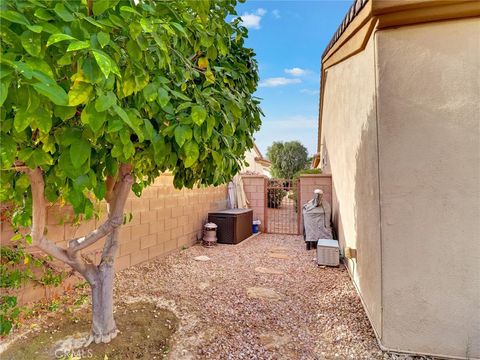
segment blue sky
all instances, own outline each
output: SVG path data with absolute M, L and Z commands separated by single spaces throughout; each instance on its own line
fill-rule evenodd
M 249 37 L 246 42 L 247 46 L 253 48 L 256 53 L 260 71 L 260 86 L 255 95 L 263 99 L 261 106 L 265 114 L 261 130 L 255 135 L 256 143 L 265 156 L 267 147 L 274 141 L 298 140 L 306 146 L 311 156 L 316 152 L 319 94 L 320 63 L 321 55 L 352 3 L 352 0 L 308 1 L 256 1 L 252 0 L 237 6 L 237 12 L 242 18 L 245 26 L 249 27 Z

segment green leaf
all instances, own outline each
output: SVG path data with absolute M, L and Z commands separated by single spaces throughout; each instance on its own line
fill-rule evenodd
M 195 141 L 191 141 L 186 143 L 183 147 L 184 153 L 185 151 L 186 158 L 184 162 L 184 166 L 187 168 L 191 167 L 197 160 L 199 156 L 199 149 L 198 145 Z
M 97 132 L 102 127 L 106 120 L 106 112 L 98 112 L 95 108 L 94 104 L 93 103 L 89 103 L 83 110 L 81 115 L 81 119 L 82 123 L 87 124 L 91 127 L 94 132 Z
M 28 30 L 28 31 L 23 32 L 21 36 L 20 37 L 22 45 L 27 52 L 29 54 L 35 57 L 37 57 L 41 52 L 41 35 Z
M 125 111 L 119 106 L 115 104 L 114 103 L 113 108 L 114 110 L 127 125 L 134 130 L 136 130 L 137 129 L 131 121 L 129 117 Z
M 26 162 L 28 166 L 34 167 L 44 165 L 51 165 L 53 164 L 53 160 L 51 156 L 47 153 L 42 150 L 37 148 L 32 153 L 30 157 Z
M 50 36 L 47 42 L 47 44 L 46 46 L 48 47 L 53 44 L 63 41 L 68 40 L 78 40 L 71 36 L 66 34 L 57 33 Z
M 127 6 L 121 6 L 120 9 L 122 11 L 134 14 L 140 16 L 141 16 L 141 14 L 131 7 Z
M 95 108 L 98 112 L 102 112 L 108 110 L 112 105 L 116 103 L 116 97 L 114 93 L 110 91 L 110 92 L 107 93 L 98 97 L 95 102 Z
M 98 32 L 100 33 L 97 33 L 97 38 L 102 48 L 104 48 L 110 41 L 110 35 L 106 33 L 102 32 Z
M 16 112 L 14 120 L 14 127 L 17 132 L 20 132 L 24 130 L 31 124 L 35 121 L 35 115 L 32 113 L 27 112 L 25 109 L 21 108 Z
M 145 139 L 150 140 L 152 140 L 154 136 L 154 132 L 155 132 L 154 128 L 152 124 L 149 119 L 144 119 L 144 125 Z
M 10 83 L 10 81 L 5 81 L 3 78 L 2 81 L 0 83 L 0 106 L 2 106 L 6 99 L 8 95 L 8 91 Z
M 99 182 L 98 182 L 96 187 L 94 189 L 94 193 L 97 199 L 100 200 L 105 198 L 106 192 L 106 186 L 105 182 L 101 181 Z
M 0 12 L 0 17 L 5 19 L 11 22 L 20 24 L 25 25 L 30 25 L 30 23 L 26 17 L 20 13 L 15 11 L 2 9 Z
M 216 151 L 212 151 L 212 156 L 214 160 L 218 167 L 219 166 L 222 164 L 222 159 L 221 155 L 217 152 Z
M 88 101 L 91 93 L 92 93 L 93 89 L 92 85 L 84 82 L 78 82 L 74 83 L 68 94 L 68 106 L 75 106 L 79 105 Z
M 66 128 L 62 134 L 60 141 L 60 143 L 64 146 L 68 146 L 72 144 L 78 140 L 82 135 L 82 130 L 78 128 L 72 128 L 68 127 L 70 128 Z
M 95 0 L 93 3 L 93 13 L 96 17 L 97 16 L 101 14 L 106 11 L 106 10 L 112 6 L 110 0 Z
M 40 8 L 35 11 L 34 15 L 38 18 L 42 20 L 47 21 L 54 19 L 54 17 L 50 12 L 45 9 L 41 8 Z
M 107 175 L 114 176 L 117 174 L 118 168 L 118 164 L 116 160 L 108 156 L 105 162 L 105 166 L 107 174 Z
M 157 85 L 153 83 L 149 83 L 143 90 L 143 93 L 146 101 L 149 102 L 155 101 L 155 100 L 157 97 L 158 93 L 157 89 Z
M 182 147 L 185 142 L 191 139 L 192 139 L 192 131 L 190 127 L 182 125 L 180 125 L 175 128 L 174 136 L 175 134 L 175 140 L 177 144 L 181 147 Z
M 83 49 L 90 48 L 90 43 L 86 41 L 74 41 L 70 43 L 67 49 L 67 52 L 80 50 Z
M 183 26 L 178 23 L 174 22 L 170 22 L 170 25 L 174 27 L 184 35 L 187 37 L 188 37 L 188 35 Z
M 157 93 L 158 91 L 158 101 L 159 105 L 163 107 L 167 106 L 170 100 L 170 97 L 167 90 L 165 88 L 159 87 Z
M 203 123 L 206 118 L 207 114 L 207 113 L 204 107 L 199 105 L 195 105 L 197 106 L 193 106 L 191 110 L 191 117 L 193 122 L 199 126 Z
M 32 245 L 33 240 L 31 236 L 32 235 L 27 234 L 25 237 L 25 240 L 28 245 Z
M 177 98 L 187 101 L 191 101 L 191 99 L 183 94 L 177 91 L 172 90 L 171 92 L 173 96 L 175 96 Z
M 77 110 L 76 107 L 60 106 L 55 106 L 54 109 L 54 115 L 65 121 L 73 117 L 75 114 Z
M 83 63 L 82 68 L 86 78 L 91 84 L 95 84 L 101 82 L 99 81 L 103 81 L 103 77 L 100 69 L 96 62 L 93 58 L 89 57 L 88 56 Z
M 56 85 L 57 84 L 54 78 L 53 72 L 51 68 L 47 62 L 39 58 L 27 58 L 25 61 L 27 65 L 34 69 L 31 75 L 41 82 L 45 82 L 47 83 Z
M 111 119 L 108 121 L 108 125 L 107 132 L 109 133 L 118 131 L 122 129 L 123 129 L 124 122 L 120 119 L 116 118 L 115 119 Z
M 35 111 L 36 120 L 38 127 L 42 132 L 47 133 L 49 132 L 52 126 L 52 120 L 50 111 L 44 108 L 40 108 Z
M 56 105 L 68 105 L 69 101 L 69 97 L 63 88 L 56 84 L 48 83 L 37 83 L 32 85 L 33 87 L 38 93 L 47 97 Z
M 70 148 L 70 156 L 72 164 L 75 168 L 80 168 L 88 159 L 90 157 L 91 149 L 90 143 L 82 138 L 80 138 L 73 142 Z
M 75 18 L 65 7 L 63 3 L 57 3 L 54 8 L 55 13 L 63 20 L 66 22 L 70 22 L 74 20 L 75 20 Z
M 101 70 L 105 77 L 106 79 L 109 75 L 112 70 L 112 63 L 110 58 L 105 54 L 97 50 L 93 50 L 93 54 L 96 61 Z

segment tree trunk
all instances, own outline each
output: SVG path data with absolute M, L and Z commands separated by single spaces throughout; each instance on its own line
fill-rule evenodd
M 107 343 L 118 335 L 118 331 L 113 314 L 113 284 L 115 271 L 114 262 L 118 246 L 118 237 L 119 229 L 115 228 L 107 238 L 103 251 L 102 256 L 94 282 L 91 283 L 92 293 L 92 340 L 96 343 Z
M 131 166 L 127 164 L 121 164 L 117 178 L 108 177 L 106 181 L 107 189 L 106 199 L 108 204 L 108 218 L 105 223 L 85 236 L 70 240 L 67 249 L 62 248 L 47 239 L 45 229 L 46 225 L 47 209 L 44 193 L 45 184 L 42 170 L 38 167 L 32 170 L 27 168 L 23 170 L 29 176 L 32 194 L 32 226 L 31 235 L 33 244 L 48 254 L 69 265 L 89 282 L 92 290 L 92 332 L 83 345 L 88 346 L 91 342 L 100 343 L 107 343 L 117 336 L 118 332 L 113 315 L 113 297 L 114 261 L 118 247 L 118 238 L 119 228 L 123 222 L 125 204 L 133 183 L 133 177 L 131 173 Z M 107 235 L 101 260 L 98 266 L 82 260 L 80 254 L 81 250 L 95 243 Z
M 95 343 L 108 342 L 116 336 L 118 332 L 113 314 L 113 287 L 114 269 L 113 265 L 102 263 L 99 268 L 97 278 L 94 284 L 91 284 L 92 292 L 92 339 Z

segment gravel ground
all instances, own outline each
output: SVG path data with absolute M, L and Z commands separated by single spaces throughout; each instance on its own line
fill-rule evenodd
M 170 354 L 170 359 L 371 359 L 400 358 L 393 355 L 384 354 L 378 347 L 372 329 L 345 268 L 321 268 L 313 262 L 315 251 L 306 251 L 300 236 L 264 234 L 251 238 L 237 245 L 219 245 L 210 249 L 198 245 L 172 254 L 163 258 L 127 269 L 117 275 L 115 295 L 117 300 L 132 301 L 140 299 L 151 299 L 175 312 L 180 320 L 180 326 L 174 337 L 174 346 Z M 210 257 L 209 261 L 198 261 L 193 258 L 204 255 Z

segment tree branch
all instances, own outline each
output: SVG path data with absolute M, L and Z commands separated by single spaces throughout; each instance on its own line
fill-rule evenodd
M 107 186 L 110 187 L 109 204 L 109 215 L 106 222 L 86 236 L 74 239 L 69 241 L 67 252 L 70 256 L 91 245 L 112 232 L 123 223 L 124 207 L 133 183 L 133 178 L 131 174 L 131 166 L 124 164 L 120 166 L 119 179 L 113 187 L 111 177 L 107 178 Z
M 71 266 L 72 268 L 80 273 L 88 280 L 92 279 L 92 276 L 96 270 L 95 267 L 84 263 L 78 258 L 74 257 L 70 257 L 66 250 L 60 247 L 47 239 L 45 235 L 46 221 L 46 215 L 47 213 L 44 192 L 45 185 L 42 170 L 38 167 L 34 169 L 26 169 L 25 171 L 30 180 L 32 196 L 32 225 L 31 232 L 32 244 L 40 249 L 47 254 Z
M 70 240 L 68 243 L 68 247 L 67 252 L 70 256 L 81 250 L 93 244 L 110 233 L 119 226 L 123 223 L 123 216 L 118 217 L 110 217 L 99 227 L 86 236 Z

